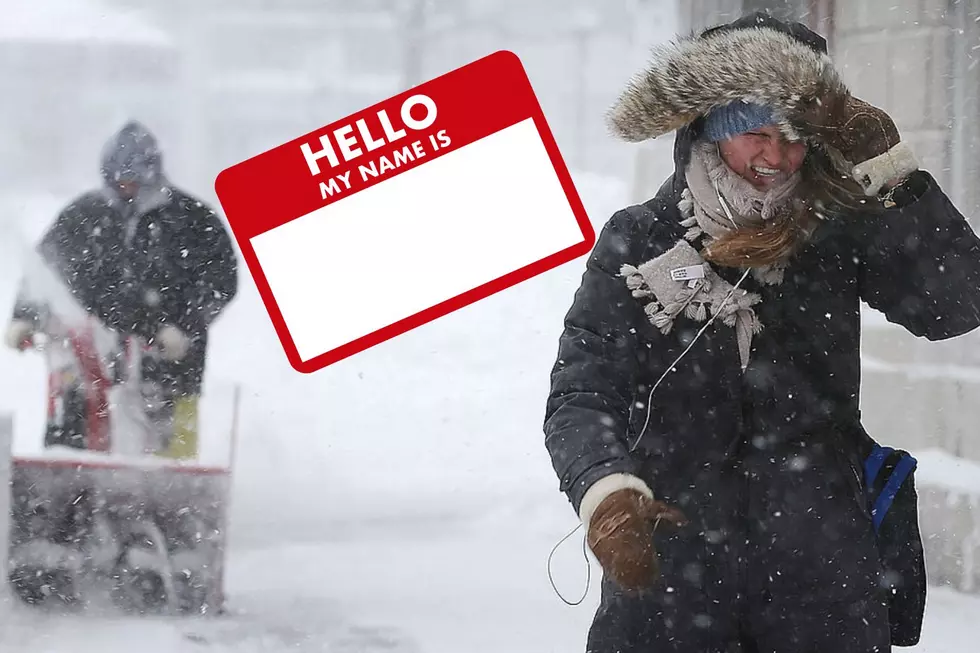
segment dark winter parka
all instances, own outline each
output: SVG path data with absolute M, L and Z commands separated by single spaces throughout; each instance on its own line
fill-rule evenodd
M 611 473 L 622 472 L 642 477 L 658 499 L 680 508 L 692 522 L 684 528 L 660 527 L 654 535 L 664 582 L 641 596 L 627 595 L 607 580 L 589 639 L 589 652 L 743 650 L 790 651 L 889 651 L 886 599 L 877 583 L 880 569 L 867 501 L 863 494 L 862 463 L 872 444 L 859 416 L 861 301 L 918 336 L 939 341 L 980 327 L 980 240 L 927 171 L 915 171 L 895 195 L 898 205 L 878 215 L 857 215 L 824 223 L 812 239 L 791 261 L 781 285 L 761 285 L 750 275 L 741 286 L 763 297 L 755 312 L 765 328 L 753 340 L 748 368 L 742 371 L 734 329 L 719 321 L 711 325 L 663 379 L 648 405 L 651 388 L 690 343 L 703 324 L 680 316 L 667 336 L 653 326 L 620 274 L 623 264 L 637 266 L 665 252 L 685 236 L 677 204 L 685 187 L 684 172 L 702 121 L 696 119 L 678 130 L 675 142 L 675 173 L 649 202 L 616 212 L 602 230 L 565 320 L 546 411 L 546 444 L 561 486 L 577 512 L 589 486 Z M 768 24 L 821 51 L 824 41 L 800 25 Z M 741 271 L 714 267 L 731 284 L 739 280 Z M 630 450 L 646 423 L 646 430 L 635 451 Z
M 162 172 L 161 157 L 154 138 L 141 124 L 129 122 L 106 146 L 101 167 L 107 187 L 83 194 L 62 210 L 37 247 L 41 255 L 60 274 L 79 303 L 107 326 L 123 334 L 135 334 L 150 342 L 165 323 L 177 327 L 192 340 L 187 355 L 177 362 L 163 363 L 162 380 L 173 384 L 179 393 L 198 394 L 202 383 L 209 326 L 237 294 L 237 262 L 229 236 L 220 218 L 206 205 L 168 182 Z M 133 201 L 118 196 L 112 186 L 119 181 L 138 181 L 141 190 Z M 19 308 L 28 315 L 30 307 Z

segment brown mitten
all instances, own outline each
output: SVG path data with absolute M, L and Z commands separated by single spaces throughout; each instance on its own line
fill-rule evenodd
M 847 163 L 842 168 L 864 187 L 866 194 L 872 195 L 878 192 L 886 183 L 896 181 L 918 168 L 918 163 L 910 148 L 901 141 L 900 134 L 893 120 L 885 111 L 849 94 L 832 94 L 819 99 L 815 98 L 802 102 L 799 111 L 792 121 L 801 134 L 818 139 Z
M 849 94 L 835 95 L 804 103 L 797 119 L 801 131 L 808 135 L 815 136 L 842 154 L 845 159 L 854 165 L 884 154 L 901 141 L 897 127 L 887 113 Z
M 624 589 L 635 591 L 651 586 L 659 576 L 659 559 L 653 543 L 654 524 L 659 518 L 680 526 L 686 523 L 686 519 L 680 511 L 648 497 L 636 489 L 628 488 L 615 491 L 602 500 L 592 514 L 588 528 L 587 541 L 606 574 Z

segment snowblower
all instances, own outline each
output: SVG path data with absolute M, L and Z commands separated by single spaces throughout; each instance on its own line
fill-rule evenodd
M 175 440 L 196 437 L 196 427 L 184 428 L 162 389 L 145 378 L 141 371 L 159 355 L 154 347 L 138 339 L 112 332 L 79 307 L 61 282 L 36 255 L 18 295 L 18 307 L 28 307 L 34 325 L 33 334 L 20 348 L 43 355 L 48 379 L 47 414 L 43 443 L 36 453 L 14 455 L 9 435 L 0 438 L 0 479 L 9 474 L 8 506 L 0 505 L 7 519 L 6 573 L 9 586 L 24 603 L 85 609 L 100 606 L 131 612 L 161 614 L 220 614 L 224 602 L 223 579 L 231 466 L 202 466 L 195 456 L 176 455 Z M 233 416 L 232 449 L 236 430 Z

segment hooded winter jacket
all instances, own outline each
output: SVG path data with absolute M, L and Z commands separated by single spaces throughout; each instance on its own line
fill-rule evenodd
M 753 338 L 748 365 L 742 370 L 734 329 L 718 320 L 689 346 L 704 324 L 681 314 L 667 335 L 654 326 L 625 282 L 623 265 L 638 266 L 670 250 L 685 234 L 678 206 L 686 183 L 684 173 L 703 121 L 682 119 L 675 138 L 675 171 L 651 200 L 616 212 L 602 229 L 564 323 L 544 421 L 545 442 L 562 490 L 578 513 L 585 493 L 599 480 L 622 473 L 642 478 L 656 498 L 680 508 L 692 522 L 684 528 L 661 527 L 654 534 L 663 581 L 640 595 L 626 594 L 607 579 L 589 639 L 589 652 L 666 651 L 890 651 L 886 598 L 878 583 L 880 569 L 860 465 L 872 445 L 859 416 L 861 301 L 918 336 L 939 341 L 980 327 L 980 240 L 927 171 L 915 171 L 896 195 L 897 205 L 878 214 L 859 214 L 823 223 L 812 239 L 792 258 L 780 285 L 761 285 L 750 274 L 740 287 L 762 297 L 754 310 L 765 328 Z M 761 22 L 822 54 L 824 41 L 804 27 L 754 16 L 721 29 L 752 28 Z M 706 86 L 685 92 L 682 72 L 675 71 L 677 98 L 646 100 L 676 109 Z M 720 276 L 734 285 L 742 271 L 712 266 Z M 635 107 L 623 115 L 646 120 Z M 696 55 L 698 40 L 686 42 Z
M 123 334 L 135 334 L 147 340 L 153 339 L 165 323 L 179 328 L 191 341 L 186 357 L 173 363 L 164 363 L 158 372 L 181 393 L 198 394 L 202 383 L 209 326 L 237 294 L 237 262 L 229 236 L 220 218 L 205 204 L 172 185 L 163 174 L 162 157 L 155 138 L 143 125 L 131 121 L 108 141 L 102 153 L 101 170 L 106 186 L 75 198 L 59 214 L 38 245 L 39 254 L 61 275 L 79 303 L 107 326 Z M 138 182 L 139 193 L 132 200 L 121 197 L 114 189 L 117 182 Z M 30 317 L 31 306 L 20 306 L 14 317 Z

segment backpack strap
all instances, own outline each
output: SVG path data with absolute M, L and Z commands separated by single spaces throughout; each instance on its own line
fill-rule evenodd
M 865 485 L 869 490 L 873 487 L 879 473 L 887 458 L 894 450 L 890 447 L 886 447 L 876 444 L 864 463 L 865 479 Z
M 902 452 L 900 458 L 880 494 L 875 501 L 872 511 L 873 522 L 875 531 L 878 532 L 881 524 L 892 504 L 901 486 L 909 475 L 917 467 L 917 460 L 909 454 Z

